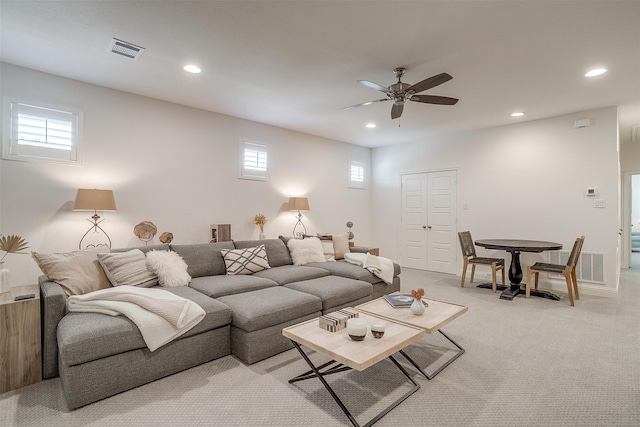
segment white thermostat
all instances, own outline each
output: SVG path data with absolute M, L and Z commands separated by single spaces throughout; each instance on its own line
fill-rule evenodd
M 593 197 L 597 196 L 597 188 L 593 187 L 586 188 L 585 195 L 589 197 Z

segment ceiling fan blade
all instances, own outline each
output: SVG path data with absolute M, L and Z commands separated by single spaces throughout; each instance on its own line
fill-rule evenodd
M 419 82 L 409 87 L 406 92 L 418 93 L 442 84 L 452 79 L 452 76 L 446 73 L 442 73 L 437 75 L 436 75 Z
M 441 105 L 455 105 L 459 100 L 455 98 L 445 97 L 441 96 L 423 95 L 413 95 L 409 100 L 424 103 L 436 104 Z
M 392 106 L 391 113 L 391 118 L 394 119 L 398 118 L 402 115 L 404 104 L 395 104 Z
M 358 80 L 357 82 L 367 87 L 386 93 L 392 93 L 392 91 L 388 88 L 373 82 L 365 80 Z
M 346 110 L 363 106 L 369 105 L 375 103 L 389 100 L 389 98 L 384 98 L 386 99 L 382 99 L 370 101 L 353 105 L 341 108 L 343 109 L 341 110 Z

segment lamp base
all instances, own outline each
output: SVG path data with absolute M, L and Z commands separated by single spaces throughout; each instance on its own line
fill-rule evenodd
M 95 211 L 94 214 L 91 218 L 86 220 L 93 224 L 85 233 L 82 237 L 79 243 L 79 249 L 82 250 L 83 243 L 89 234 L 93 231 L 94 234 L 98 234 L 100 240 L 103 240 L 103 236 L 106 237 L 108 243 L 86 243 L 85 249 L 100 247 L 104 247 L 111 248 L 112 243 L 110 238 L 108 234 L 98 225 L 105 220 L 103 219 L 101 220 L 99 215 Z
M 301 220 L 303 216 L 299 211 L 297 217 L 297 222 L 294 227 L 293 230 L 293 234 L 292 232 L 293 237 L 302 239 L 307 233 L 306 227 L 304 225 Z M 304 231 L 296 231 L 300 226 Z

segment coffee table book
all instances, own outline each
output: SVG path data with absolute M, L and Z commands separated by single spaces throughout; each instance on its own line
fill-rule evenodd
M 390 305 L 395 308 L 410 307 L 414 299 L 414 297 L 408 294 L 401 294 L 393 293 L 395 294 L 384 295 L 383 297 L 386 302 Z M 423 300 L 423 305 L 428 306 L 427 302 Z

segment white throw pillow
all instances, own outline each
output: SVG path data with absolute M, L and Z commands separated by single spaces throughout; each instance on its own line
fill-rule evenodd
M 160 285 L 167 287 L 185 286 L 189 284 L 191 278 L 187 271 L 188 266 L 184 260 L 174 251 L 152 250 L 146 254 L 148 267 L 158 276 Z
M 320 241 L 317 237 L 310 237 L 312 238 L 298 239 L 290 239 L 287 243 L 294 265 L 301 265 L 313 262 L 326 262 L 322 245 Z

